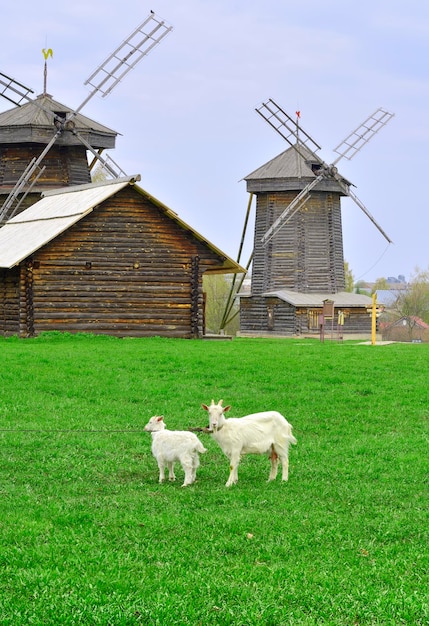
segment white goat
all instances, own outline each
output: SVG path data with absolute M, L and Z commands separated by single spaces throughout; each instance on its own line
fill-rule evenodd
M 171 431 L 167 429 L 163 416 L 152 416 L 144 429 L 144 430 L 152 433 L 152 452 L 157 461 L 159 470 L 159 482 L 162 483 L 165 478 L 164 470 L 166 465 L 168 468 L 170 482 L 175 480 L 174 465 L 176 461 L 180 462 L 185 473 L 183 487 L 187 486 L 195 482 L 196 478 L 196 471 L 199 466 L 199 453 L 204 453 L 207 451 L 195 434 L 187 431 Z
M 261 454 L 267 453 L 271 461 L 271 469 L 268 481 L 274 480 L 277 475 L 279 457 L 282 465 L 282 480 L 288 481 L 288 459 L 289 445 L 298 443 L 296 439 L 292 434 L 292 427 L 280 413 L 275 411 L 269 411 L 252 414 L 239 418 L 226 418 L 224 414 L 230 409 L 230 405 L 223 407 L 221 399 L 216 405 L 213 399 L 210 406 L 202 404 L 203 408 L 209 413 L 209 428 L 212 435 L 230 461 L 230 474 L 226 486 L 230 486 L 238 481 L 238 466 L 242 455 L 250 453 Z

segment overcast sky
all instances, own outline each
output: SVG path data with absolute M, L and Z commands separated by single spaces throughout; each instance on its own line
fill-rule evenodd
M 141 186 L 180 215 L 183 220 L 236 260 L 249 196 L 243 178 L 289 146 L 254 110 L 261 102 L 271 97 L 293 116 L 300 109 L 302 127 L 323 147 L 319 154 L 328 164 L 334 160 L 333 148 L 380 106 L 396 115 L 352 160 L 338 163 L 339 172 L 356 186 L 353 190 L 393 241 L 391 246 L 350 198 L 343 199 L 344 255 L 357 281 L 404 274 L 408 280 L 418 268 L 429 269 L 429 212 L 426 179 L 429 174 L 429 61 L 429 3 L 424 0 L 361 0 L 355 3 L 342 0 L 263 0 L 168 0 L 108 2 L 75 0 L 66 4 L 42 0 L 32 3 L 7 3 L 2 9 L 1 70 L 39 93 L 43 92 L 43 48 L 53 48 L 54 57 L 48 60 L 48 91 L 56 100 L 76 109 L 88 94 L 83 81 L 152 11 L 174 27 L 172 32 L 124 78 L 108 98 L 93 97 L 81 112 L 120 133 L 112 156 L 128 174 L 141 174 Z M 253 218 L 240 262 L 245 266 L 253 246 Z M 13 106 L 0 98 L 1 112 Z

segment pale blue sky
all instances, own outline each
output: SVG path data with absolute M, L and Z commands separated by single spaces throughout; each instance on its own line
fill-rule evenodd
M 349 198 L 343 201 L 344 252 L 356 279 L 373 280 L 381 276 L 412 275 L 416 268 L 429 269 L 429 217 L 425 180 L 429 173 L 429 69 L 429 4 L 420 0 L 361 0 L 358 4 L 337 0 L 291 2 L 286 0 L 184 0 L 124 1 L 110 4 L 96 0 L 57 4 L 43 0 L 31 4 L 9 3 L 2 10 L 2 40 L 0 48 L 0 70 L 41 93 L 43 86 L 43 48 L 52 47 L 55 56 L 49 60 L 48 93 L 61 102 L 76 109 L 88 94 L 82 82 L 152 10 L 174 27 L 171 34 L 126 77 L 106 100 L 95 96 L 81 112 L 121 133 L 112 156 L 128 174 L 141 174 L 141 186 L 178 213 L 180 217 L 235 259 L 237 255 L 248 198 L 243 177 L 288 147 L 253 109 L 270 96 L 292 115 L 299 108 L 303 127 L 323 147 L 319 155 L 328 163 L 335 159 L 332 149 L 380 105 L 396 115 L 351 162 L 342 160 L 339 171 L 356 185 L 355 193 L 395 243 L 389 246 L 369 220 Z M 241 261 L 245 265 L 253 244 L 252 222 Z M 0 111 L 11 107 L 5 100 L 0 100 Z

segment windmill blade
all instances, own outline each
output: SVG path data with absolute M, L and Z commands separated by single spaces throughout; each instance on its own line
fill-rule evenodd
M 125 177 L 127 176 L 126 172 L 119 166 L 109 154 L 103 157 L 101 157 L 102 150 L 98 150 L 93 159 L 89 165 L 89 169 L 91 172 L 94 168 L 97 162 L 99 162 L 101 167 L 106 173 L 114 178 Z
M 306 131 L 303 130 L 294 119 L 290 116 L 273 100 L 270 99 L 263 103 L 255 110 L 288 142 L 290 146 L 297 150 L 300 155 L 304 160 L 308 160 L 308 155 L 300 151 L 300 147 L 304 146 L 312 152 L 321 165 L 325 165 L 323 161 L 314 153 L 321 148 Z
M 33 158 L 28 165 L 20 179 L 17 182 L 12 190 L 8 195 L 0 211 L 0 225 L 4 223 L 15 215 L 19 207 L 46 168 L 45 165 L 41 168 L 36 165 L 35 166 L 36 158 Z M 35 172 L 38 167 L 38 171 L 35 175 L 30 185 L 27 187 L 27 173 L 29 178 Z M 23 192 L 23 194 L 18 201 L 18 196 Z M 29 175 L 28 172 L 32 172 Z
M 82 143 L 94 156 L 100 163 L 102 168 L 113 178 L 118 178 L 121 176 L 126 176 L 125 172 L 118 166 L 111 157 L 105 159 L 101 155 L 101 153 L 93 148 L 80 133 L 74 129 L 71 133 L 78 138 Z M 110 162 L 114 164 L 115 165 L 110 165 Z
M 376 227 L 382 235 L 389 243 L 393 243 L 392 241 L 370 213 L 356 195 L 349 189 L 347 195 L 351 197 L 352 199 L 357 205 L 371 221 Z
M 372 137 L 388 123 L 394 114 L 387 111 L 382 108 L 379 108 L 371 115 L 355 130 L 350 133 L 333 151 L 339 155 L 332 165 L 335 165 L 342 157 L 351 160 Z
M 131 69 L 135 67 L 140 60 L 145 56 L 172 30 L 172 26 L 168 26 L 165 21 L 158 19 L 152 11 L 144 22 L 138 26 L 124 42 L 96 69 L 84 83 L 86 85 L 90 85 L 94 88 L 89 95 L 76 110 L 75 114 L 80 111 L 85 104 L 97 93 L 101 93 L 102 97 L 106 97 Z
M 293 216 L 303 205 L 308 199 L 310 195 L 310 191 L 325 177 L 323 175 L 319 175 L 301 191 L 281 214 L 274 222 L 270 228 L 266 232 L 260 241 L 265 245 L 274 237 L 274 236 Z
M 12 211 L 14 215 L 18 207 L 22 202 L 25 196 L 29 193 L 29 189 L 25 191 L 25 189 L 36 170 L 40 170 L 37 176 L 37 180 L 40 176 L 45 168 L 40 168 L 40 164 L 55 142 L 60 134 L 64 131 L 60 128 L 53 136 L 37 159 L 34 158 L 29 164 L 17 182 L 14 188 L 6 199 L 0 211 L 0 221 L 6 221 L 11 217 L 10 213 L 15 202 L 16 204 L 15 209 Z M 19 201 L 18 198 L 19 194 L 24 190 L 24 195 Z M 36 181 L 33 181 L 32 187 Z
M 28 95 L 35 92 L 21 83 L 3 73 L 0 72 L 0 84 L 1 88 L 0 95 L 4 97 L 5 99 L 18 106 L 21 106 L 23 100 L 32 101 L 32 98 Z

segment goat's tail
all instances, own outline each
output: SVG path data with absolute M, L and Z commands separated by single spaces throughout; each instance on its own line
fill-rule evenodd
M 203 453 L 207 452 L 207 450 L 202 444 L 199 440 L 195 447 L 195 451 L 199 453 Z

